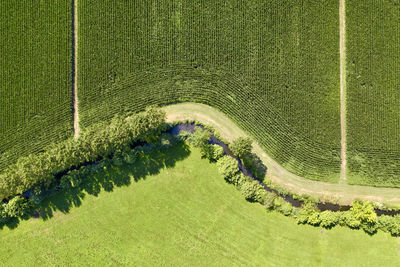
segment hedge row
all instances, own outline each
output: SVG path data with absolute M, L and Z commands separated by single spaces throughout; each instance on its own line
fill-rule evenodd
M 133 164 L 140 158 L 145 156 L 149 151 L 168 148 L 176 145 L 181 139 L 168 133 L 163 133 L 157 143 L 140 145 L 135 146 L 133 149 L 126 149 L 123 151 L 113 153 L 112 157 L 106 157 L 94 163 L 86 165 L 83 165 L 76 169 L 70 170 L 59 179 L 54 180 L 49 187 L 39 184 L 30 189 L 29 199 L 27 199 L 22 196 L 18 195 L 12 198 L 7 202 L 0 203 L 0 223 L 4 223 L 13 218 L 19 218 L 30 215 L 33 209 L 37 209 L 39 204 L 45 199 L 55 194 L 62 192 L 66 192 L 77 189 L 80 190 L 85 183 L 90 182 L 87 177 L 94 177 L 105 170 L 112 168 L 112 166 L 120 166 L 124 164 Z
M 369 234 L 373 234 L 379 229 L 385 232 L 388 232 L 394 236 L 400 236 L 400 215 L 392 216 L 383 215 L 378 217 L 375 211 L 375 205 L 371 202 L 363 202 L 358 200 L 353 203 L 349 211 L 320 211 L 315 203 L 311 199 L 303 198 L 304 203 L 301 208 L 295 208 L 276 193 L 272 191 L 268 191 L 257 181 L 250 177 L 244 175 L 240 172 L 237 159 L 226 155 L 219 158 L 216 163 L 219 171 L 227 182 L 236 186 L 236 187 L 248 201 L 260 203 L 269 210 L 275 210 L 287 216 L 294 217 L 299 224 L 308 224 L 316 226 L 321 226 L 325 228 L 331 228 L 337 225 L 346 226 L 355 229 L 362 229 Z
M 78 139 L 71 138 L 63 142 L 51 145 L 43 152 L 36 155 L 30 155 L 19 159 L 16 164 L 9 166 L 0 176 L 0 197 L 4 198 L 21 194 L 27 190 L 38 184 L 49 186 L 56 177 L 56 175 L 79 166 L 88 162 L 92 162 L 130 148 L 131 145 L 142 142 L 149 143 L 156 141 L 159 137 L 165 126 L 165 112 L 151 107 L 144 112 L 136 114 L 127 118 L 117 115 L 109 122 L 98 123 L 91 126 L 84 130 Z

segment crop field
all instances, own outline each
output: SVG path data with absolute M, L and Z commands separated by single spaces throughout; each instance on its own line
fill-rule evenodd
M 338 1 L 332 1 L 264 1 L 259 0 L 243 1 L 174 1 L 142 0 L 125 2 L 88 0 L 79 2 L 79 46 L 78 50 L 79 74 L 78 78 L 81 127 L 85 127 L 94 122 L 110 118 L 114 113 L 140 110 L 151 104 L 167 104 L 186 101 L 199 102 L 213 106 L 227 114 L 239 125 L 252 134 L 268 153 L 290 171 L 305 177 L 318 180 L 337 182 L 340 170 L 339 70 L 339 40 Z
M 45 219 L 35 218 L 22 222 L 12 230 L 6 226 L 0 229 L 0 253 L 1 263 L 6 266 L 41 265 L 74 265 L 96 266 L 100 265 L 171 266 L 266 266 L 396 266 L 400 264 L 398 255 L 399 241 L 387 234 L 379 233 L 370 237 L 362 232 L 340 227 L 328 230 L 305 225 L 297 225 L 295 220 L 274 212 L 268 212 L 260 205 L 247 202 L 233 186 L 226 183 L 218 173 L 216 165 L 200 158 L 200 152 L 196 148 L 188 151 L 181 147 L 177 147 L 164 154 L 153 154 L 136 164 L 149 168 L 136 176 L 133 164 L 109 170 L 87 180 L 109 181 L 103 188 L 89 187 L 81 193 L 53 196 L 44 210 Z M 117 186 L 118 177 L 131 177 L 129 185 Z M 149 164 L 153 159 L 167 163 L 168 168 L 157 169 L 155 164 Z
M 347 47 L 348 51 L 347 56 L 348 82 L 347 88 L 348 96 L 348 146 L 349 168 L 348 182 L 352 183 L 385 186 L 400 186 L 400 144 L 399 140 L 400 128 L 400 2 L 393 0 L 377 1 L 367 0 L 365 1 L 348 1 L 347 12 Z
M 8 164 L 14 162 L 19 156 L 40 151 L 46 145 L 72 135 L 71 80 L 71 2 L 66 0 L 49 1 L 51 0 L 37 1 L 30 0 L 26 1 L 0 1 L 0 8 L 1 16 L 0 23 L 1 34 L 0 42 L 0 171 Z

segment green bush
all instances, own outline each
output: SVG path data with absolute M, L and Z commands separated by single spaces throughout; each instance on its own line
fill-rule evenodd
M 321 221 L 318 216 L 319 214 L 318 210 L 315 204 L 311 202 L 305 202 L 302 207 L 298 212 L 296 216 L 297 216 L 297 219 L 298 223 L 304 224 L 307 223 L 314 225 L 316 225 L 320 223 Z
M 263 163 L 261 159 L 255 154 L 251 153 L 248 154 L 242 158 L 242 161 L 246 168 L 256 177 L 261 180 L 264 180 L 265 176 L 267 172 L 267 168 Z
M 264 196 L 265 192 L 264 188 L 256 181 L 246 181 L 240 186 L 240 190 L 242 194 L 246 199 L 247 200 L 254 202 L 261 202 Z
M 189 137 L 188 140 L 193 146 L 200 148 L 208 144 L 209 139 L 210 140 L 212 133 L 207 130 L 203 130 L 201 127 L 197 126 L 195 128 L 194 134 L 193 132 Z
M 7 204 L 3 204 L 2 217 L 5 218 L 14 218 L 23 216 L 27 214 L 30 208 L 29 202 L 25 201 L 27 200 L 21 196 L 14 196 Z
M 223 148 L 218 145 L 214 144 L 214 145 L 209 144 L 205 144 L 200 148 L 202 157 L 208 158 L 211 162 L 213 162 L 217 161 L 222 157 L 224 153 Z
M 251 153 L 252 147 L 252 141 L 250 138 L 244 137 L 240 137 L 236 139 L 235 139 L 229 147 L 230 147 L 230 149 L 235 156 L 242 159 L 244 157 L 250 153 Z
M 229 156 L 222 156 L 217 162 L 217 166 L 220 173 L 228 182 L 232 183 L 232 178 L 236 176 L 239 172 L 238 164 L 237 160 Z
M 244 174 L 240 172 L 230 177 L 226 178 L 225 178 L 227 182 L 234 184 L 239 190 L 242 184 L 248 181 L 251 181 L 252 179 L 243 175 Z
M 349 212 L 350 215 L 346 218 L 348 219 L 347 223 L 350 227 L 355 228 L 362 227 L 362 229 L 368 233 L 374 233 L 377 229 L 377 215 L 375 212 L 373 204 L 371 202 L 367 202 L 355 201 L 352 205 L 352 206 Z
M 277 197 L 277 195 L 275 193 L 266 191 L 261 202 L 261 204 L 267 208 L 269 210 L 273 208 L 274 206 L 274 202 Z
M 285 201 L 277 210 L 278 211 L 284 215 L 287 216 L 289 216 L 293 214 L 294 210 L 293 206 L 289 203 Z
M 341 216 L 341 212 L 334 212 L 330 211 L 326 210 L 328 211 L 324 211 L 319 214 L 320 224 L 323 227 L 327 228 L 331 228 L 338 224 Z
M 399 236 L 400 234 L 400 215 L 392 216 L 382 215 L 378 217 L 378 228 L 382 230 L 383 231 L 388 232 L 392 235 L 395 236 Z
M 214 161 L 218 161 L 224 154 L 223 148 L 218 145 L 215 144 L 211 146 L 213 146 L 213 153 L 212 158 Z

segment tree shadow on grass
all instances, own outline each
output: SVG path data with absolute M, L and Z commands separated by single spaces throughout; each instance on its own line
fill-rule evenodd
M 84 181 L 78 187 L 56 193 L 43 200 L 40 204 L 36 206 L 32 213 L 21 218 L 14 218 L 3 224 L 0 224 L 0 230 L 5 226 L 11 229 L 16 228 L 21 220 L 27 220 L 33 218 L 39 218 L 47 220 L 53 217 L 55 212 L 61 212 L 65 214 L 69 212 L 72 207 L 79 207 L 87 194 L 97 196 L 103 190 L 111 193 L 115 187 L 129 186 L 132 182 L 136 182 L 142 179 L 146 179 L 147 176 L 158 174 L 161 169 L 174 167 L 176 163 L 188 157 L 190 153 L 189 147 L 185 143 L 181 142 L 171 147 L 148 151 L 143 153 L 134 164 L 124 164 L 120 166 L 116 166 L 108 164 L 102 169 L 96 171 L 85 176 Z

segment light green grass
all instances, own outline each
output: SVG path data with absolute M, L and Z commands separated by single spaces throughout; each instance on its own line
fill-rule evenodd
M 269 213 L 260 205 L 246 202 L 234 187 L 226 183 L 218 173 L 216 167 L 200 157 L 199 151 L 194 149 L 189 154 L 183 150 L 176 148 L 164 155 L 152 155 L 145 161 L 139 162 L 139 166 L 151 166 L 146 163 L 154 157 L 172 167 L 161 169 L 158 174 L 147 176 L 128 186 L 117 187 L 111 192 L 101 191 L 97 197 L 86 194 L 79 207 L 73 207 L 67 215 L 56 211 L 53 217 L 46 220 L 36 219 L 21 222 L 17 228 L 11 230 L 6 227 L 0 231 L 0 265 L 9 266 L 77 265 L 86 266 L 128 265 L 133 266 L 333 266 L 391 266 L 400 265 L 399 254 L 399 240 L 381 232 L 371 237 L 360 231 L 340 227 L 329 230 L 296 224 L 295 220 L 276 213 Z M 121 173 L 129 175 L 129 168 L 136 174 L 135 167 L 124 167 L 123 170 L 115 170 L 104 173 L 103 178 Z M 174 163 L 174 156 L 186 157 Z M 53 197 L 53 203 L 62 202 Z M 157 170 L 149 168 L 153 173 Z

